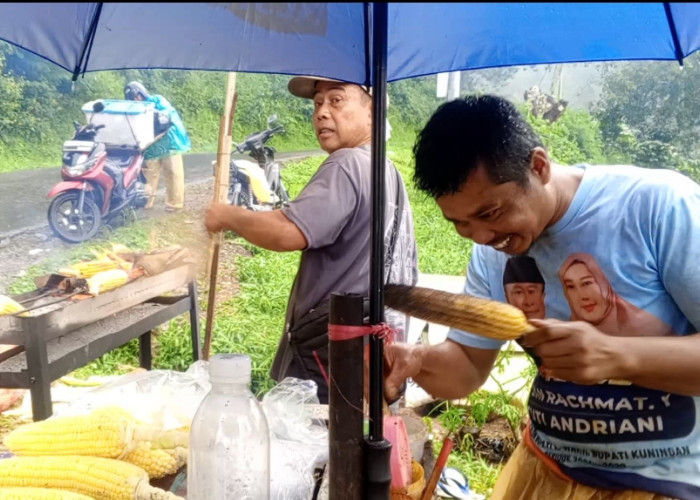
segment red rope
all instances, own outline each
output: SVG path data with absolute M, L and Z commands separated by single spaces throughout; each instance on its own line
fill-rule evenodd
M 389 344 L 393 343 L 397 331 L 384 322 L 376 325 L 352 326 L 328 324 L 329 339 L 333 341 L 340 341 L 349 340 L 369 335 L 377 335 Z
M 314 356 L 318 366 L 319 366 L 322 375 L 325 380 L 328 387 L 330 387 L 330 383 L 329 378 L 320 358 L 318 355 L 316 350 L 314 350 L 313 353 Z

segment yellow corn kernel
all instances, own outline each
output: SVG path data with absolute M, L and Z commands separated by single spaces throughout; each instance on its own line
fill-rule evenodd
M 529 332 L 534 330 L 521 310 L 509 304 L 480 298 L 464 294 L 458 294 L 426 288 L 403 285 L 385 285 L 385 303 L 388 307 L 426 321 L 436 323 L 497 340 L 514 340 Z
M 57 416 L 44 421 L 33 422 L 18 427 L 5 436 L 4 444 L 14 454 L 20 456 L 46 456 L 79 455 L 109 458 L 123 458 L 142 443 L 148 443 L 152 449 L 174 449 L 179 446 L 188 448 L 188 434 L 177 430 L 162 431 L 135 419 L 128 411 L 116 406 L 107 406 L 94 410 L 88 415 Z
M 140 443 L 135 449 L 126 455 L 122 460 L 138 466 L 145 470 L 151 479 L 163 477 L 170 474 L 175 474 L 179 469 L 187 463 L 187 458 L 188 452 L 187 448 L 180 447 L 170 450 L 156 449 L 152 448 L 151 443 Z
M 119 287 L 128 282 L 129 277 L 127 272 L 121 269 L 111 269 L 113 270 L 104 271 L 97 273 L 87 280 L 88 286 L 88 292 L 93 295 L 97 295 Z
M 13 314 L 21 312 L 25 310 L 23 306 L 11 298 L 0 294 L 0 316 L 5 315 Z
M 109 458 L 123 457 L 134 447 L 135 421 L 123 415 L 90 414 L 73 416 L 56 417 L 23 425 L 8 433 L 4 439 L 5 446 L 14 454 L 19 456 L 66 455 L 85 455 Z
M 56 489 L 44 488 L 20 487 L 12 488 L 0 488 L 0 500 L 93 500 L 92 497 L 69 491 Z
M 79 272 L 81 277 L 86 278 L 90 278 L 101 272 L 117 269 L 119 269 L 119 263 L 108 259 L 103 259 L 99 260 L 76 263 L 69 267 Z
M 132 464 L 119 460 L 97 457 L 75 456 L 44 456 L 40 457 L 16 457 L 0 460 L 0 488 L 11 487 L 47 487 L 71 491 L 92 497 L 96 500 L 185 500 L 180 497 L 150 485 L 147 473 L 142 469 Z

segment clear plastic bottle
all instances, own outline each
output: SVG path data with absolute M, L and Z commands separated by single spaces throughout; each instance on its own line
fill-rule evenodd
M 191 425 L 187 477 L 187 500 L 268 500 L 270 496 L 270 441 L 268 425 L 261 406 L 249 389 L 251 374 L 251 361 L 248 356 L 237 354 L 221 354 L 211 357 L 209 364 L 211 390 L 203 400 L 196 412 Z

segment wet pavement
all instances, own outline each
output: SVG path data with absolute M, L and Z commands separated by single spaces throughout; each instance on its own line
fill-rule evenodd
M 41 229 L 47 226 L 47 212 L 50 202 L 47 195 L 53 186 L 61 181 L 60 166 L 0 174 L 0 241 L 21 232 Z M 208 153 L 188 154 L 183 157 L 186 183 L 199 182 L 213 178 L 212 161 L 216 159 L 216 154 Z M 275 157 L 281 161 L 325 153 L 319 150 L 309 151 L 278 153 Z M 234 158 L 249 158 L 242 155 L 234 155 Z M 161 179 L 161 187 L 165 183 Z

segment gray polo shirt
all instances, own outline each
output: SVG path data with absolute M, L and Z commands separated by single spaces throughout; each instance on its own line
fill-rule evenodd
M 329 298 L 332 292 L 356 293 L 368 296 L 370 266 L 371 157 L 369 144 L 361 147 L 341 149 L 330 155 L 319 168 L 300 194 L 283 210 L 286 216 L 298 226 L 307 239 L 308 246 L 302 253 L 295 290 L 289 301 L 287 317 L 294 322 L 310 310 Z M 397 188 L 404 198 L 403 207 L 390 270 L 385 269 L 385 283 L 415 284 L 418 278 L 417 253 L 412 213 L 403 180 L 392 163 L 388 159 L 386 168 L 385 223 L 384 239 L 386 255 L 391 236 L 397 204 Z M 396 340 L 405 340 L 406 315 L 386 309 L 386 320 L 400 332 Z M 388 254 L 384 261 L 388 263 Z

